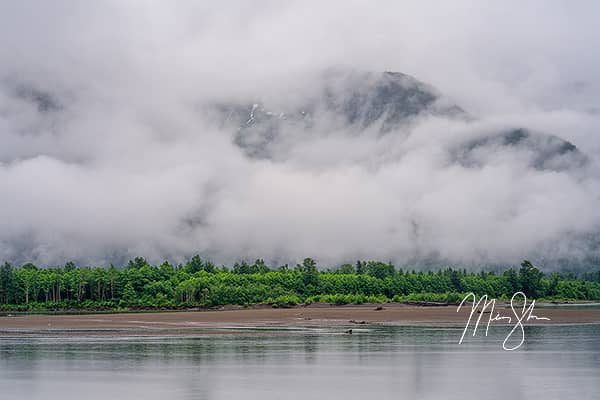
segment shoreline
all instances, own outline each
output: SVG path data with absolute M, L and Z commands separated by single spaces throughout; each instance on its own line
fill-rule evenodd
M 284 308 L 255 308 L 201 311 L 137 312 L 117 313 L 48 315 L 44 314 L 29 314 L 9 316 L 0 316 L 0 337 L 15 336 L 31 336 L 35 337 L 54 336 L 122 336 L 207 335 L 250 332 L 255 333 L 260 329 L 279 329 L 329 327 L 353 327 L 360 328 L 376 325 L 380 326 L 393 325 L 422 326 L 464 326 L 469 318 L 470 307 L 464 307 L 457 313 L 457 306 L 436 306 L 432 307 L 397 304 L 386 304 L 382 306 L 376 304 L 333 306 L 319 304 L 302 307 Z M 550 318 L 550 321 L 536 320 L 526 321 L 524 325 L 600 324 L 600 309 L 545 307 L 535 309 L 535 315 Z M 495 311 L 503 315 L 512 316 L 512 310 L 505 304 L 497 304 Z M 487 323 L 489 313 L 482 316 L 482 323 Z M 506 325 L 506 322 L 492 322 L 492 325 Z

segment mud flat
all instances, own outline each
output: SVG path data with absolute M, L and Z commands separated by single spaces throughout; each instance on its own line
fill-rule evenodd
M 59 315 L 21 315 L 0 317 L 0 336 L 31 335 L 37 336 L 44 335 L 180 335 L 238 333 L 247 328 L 286 328 L 320 326 L 366 326 L 374 324 L 385 325 L 464 325 L 468 319 L 470 308 L 465 308 L 458 312 L 456 306 L 423 307 L 397 304 L 346 306 L 316 305 L 282 309 L 268 308 L 255 308 L 231 310 L 135 313 L 113 314 Z M 579 324 L 600 323 L 600 308 L 540 308 L 535 309 L 535 315 L 550 318 L 550 321 L 529 320 L 525 325 L 546 324 Z M 504 306 L 497 306 L 495 312 L 508 316 L 514 316 L 511 309 Z M 484 314 L 481 321 L 486 323 L 489 314 Z

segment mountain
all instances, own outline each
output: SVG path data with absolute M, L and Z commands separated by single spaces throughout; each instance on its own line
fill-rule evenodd
M 217 105 L 223 124 L 234 130 L 234 141 L 247 156 L 254 158 L 276 158 L 276 151 L 292 136 L 304 135 L 308 137 L 334 131 L 342 131 L 349 135 L 384 135 L 410 131 L 410 127 L 425 117 L 435 117 L 470 121 L 475 120 L 458 105 L 454 104 L 434 88 L 408 75 L 397 72 L 372 73 L 333 69 L 325 72 L 314 82 L 315 92 L 302 101 L 300 106 L 289 109 L 282 109 L 257 101 L 241 104 Z M 475 139 L 467 139 L 447 151 L 455 162 L 465 167 L 479 167 L 485 163 L 485 155 L 495 151 L 521 152 L 535 169 L 563 170 L 585 165 L 586 158 L 575 145 L 559 137 L 539 132 L 533 132 L 522 127 L 514 127 L 488 133 Z
M 453 153 L 456 162 L 465 167 L 482 167 L 489 159 L 489 154 L 501 150 L 505 152 L 519 153 L 527 160 L 530 167 L 539 170 L 561 171 L 574 170 L 585 166 L 588 161 L 587 157 L 572 143 L 556 136 L 548 134 L 530 131 L 523 128 L 514 128 L 492 133 L 484 137 L 466 141 L 457 146 Z
M 292 109 L 278 109 L 258 101 L 249 104 L 219 105 L 218 108 L 224 117 L 223 122 L 236 129 L 235 143 L 251 157 L 269 158 L 275 144 L 283 138 L 288 130 L 309 132 L 318 129 L 330 131 L 342 129 L 350 134 L 359 134 L 366 130 L 373 130 L 381 134 L 389 132 L 421 115 L 456 116 L 466 115 L 460 107 L 449 103 L 433 88 L 408 75 L 396 72 L 373 73 L 332 69 L 323 73 L 314 84 L 316 88 L 313 94 L 308 96 L 300 105 Z

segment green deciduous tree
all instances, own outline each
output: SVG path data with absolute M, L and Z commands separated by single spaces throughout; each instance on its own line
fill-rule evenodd
M 521 264 L 521 268 L 519 272 L 519 281 L 523 292 L 529 297 L 537 298 L 541 293 L 542 286 L 541 282 L 543 275 L 541 271 L 532 265 L 532 263 L 525 259 Z

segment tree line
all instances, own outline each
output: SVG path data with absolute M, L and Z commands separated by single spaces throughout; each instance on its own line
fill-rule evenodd
M 122 268 L 77 266 L 70 261 L 61 267 L 39 268 L 30 262 L 17 268 L 6 262 L 0 266 L 0 309 L 17 311 L 71 309 L 110 310 L 131 308 L 168 309 L 230 305 L 270 304 L 274 306 L 286 306 L 316 302 L 325 302 L 334 304 L 429 301 L 457 303 L 469 292 L 507 300 L 517 291 L 523 291 L 528 297 L 555 300 L 600 300 L 600 271 L 579 276 L 557 273 L 546 274 L 525 260 L 518 269 L 510 268 L 502 272 L 468 272 L 464 269 L 447 268 L 436 271 L 412 271 L 395 268 L 393 264 L 376 261 L 359 261 L 320 271 L 315 260 L 308 258 L 293 267 L 286 265 L 275 268 L 269 267 L 261 258 L 252 263 L 242 262 L 229 267 L 216 265 L 195 255 L 184 264 L 174 265 L 168 262 L 153 266 L 142 257 L 135 258 Z

